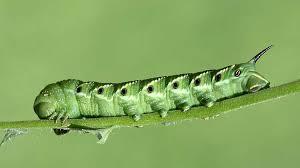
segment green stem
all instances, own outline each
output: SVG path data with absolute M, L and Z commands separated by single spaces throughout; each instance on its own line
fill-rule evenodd
M 196 119 L 207 119 L 219 115 L 219 114 L 237 109 L 247 106 L 271 100 L 292 94 L 300 92 L 300 80 L 292 82 L 260 91 L 260 92 L 249 94 L 234 98 L 225 100 L 217 103 L 213 106 L 209 108 L 205 107 L 198 107 L 192 108 L 189 112 L 173 111 L 169 112 L 167 117 L 162 118 L 156 113 L 152 113 L 143 115 L 141 120 L 136 122 L 131 118 L 127 116 L 115 117 L 105 117 L 89 119 L 68 119 L 67 124 L 71 128 L 79 128 L 83 127 L 94 128 L 105 128 L 113 126 L 128 127 L 149 125 L 154 124 L 158 124 L 166 122 L 177 122 L 185 120 Z M 52 120 L 34 120 L 32 121 L 20 121 L 4 122 L 0 122 L 0 129 L 19 128 L 57 128 L 62 127 L 60 123 L 56 123 Z

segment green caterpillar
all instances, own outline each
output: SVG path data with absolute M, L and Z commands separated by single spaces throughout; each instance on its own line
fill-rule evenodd
M 245 63 L 231 65 L 221 69 L 215 70 L 209 70 L 201 72 L 159 77 L 149 79 L 132 81 L 121 83 L 111 83 L 83 82 L 79 80 L 70 79 L 51 84 L 45 87 L 36 98 L 34 104 L 34 110 L 40 119 L 52 119 L 65 121 L 69 118 L 80 118 L 120 116 L 126 115 L 131 116 L 135 121 L 139 120 L 144 113 L 158 112 L 161 117 L 166 117 L 169 110 L 179 109 L 183 111 L 187 111 L 194 106 L 205 106 L 210 107 L 216 102 L 228 98 L 257 91 L 269 87 L 270 82 L 256 71 L 255 64 L 264 53 L 273 46 L 269 46 L 260 52 L 249 61 Z

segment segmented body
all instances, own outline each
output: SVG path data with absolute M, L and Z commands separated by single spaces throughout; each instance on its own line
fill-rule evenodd
M 175 109 L 187 110 L 191 107 L 197 105 L 206 105 L 207 103 L 206 96 L 202 95 L 195 91 L 195 83 L 193 77 L 196 74 L 184 74 L 182 75 L 164 77 L 159 77 L 151 79 L 133 81 L 121 83 L 109 83 L 87 82 L 71 79 L 62 81 L 49 85 L 44 89 L 41 92 L 37 98 L 34 106 L 36 111 L 41 110 L 41 105 L 44 106 L 45 99 L 50 100 L 55 104 L 54 112 L 62 113 L 70 118 L 92 117 L 111 116 L 118 116 L 127 115 L 134 116 L 137 120 L 142 113 L 159 112 L 162 116 L 166 115 L 168 111 Z M 210 82 L 203 84 L 203 89 L 208 91 L 212 90 Z M 212 71 L 201 74 L 203 77 L 207 76 L 211 76 Z
M 253 58 L 248 63 L 236 64 L 217 70 L 209 70 L 201 72 L 159 77 L 150 79 L 132 81 L 121 83 L 111 83 L 83 82 L 79 80 L 70 79 L 51 84 L 45 87 L 37 97 L 34 104 L 34 109 L 39 118 L 44 119 L 60 119 L 89 117 L 118 116 L 128 115 L 133 117 L 135 120 L 139 120 L 142 114 L 146 113 L 157 112 L 164 118 L 170 110 L 179 109 L 183 111 L 187 111 L 194 106 L 212 106 L 216 101 L 246 93 L 257 91 L 269 86 L 269 82 L 256 72 L 255 68 L 255 64 L 258 59 L 264 52 L 271 47 L 268 47 Z

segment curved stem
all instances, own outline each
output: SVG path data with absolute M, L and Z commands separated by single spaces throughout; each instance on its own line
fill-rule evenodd
M 105 128 L 113 126 L 128 127 L 137 126 L 141 126 L 154 124 L 158 124 L 166 122 L 177 122 L 185 120 L 196 119 L 207 119 L 218 115 L 223 113 L 237 109 L 247 106 L 271 100 L 300 92 L 300 80 L 295 81 L 278 86 L 263 90 L 256 93 L 249 94 L 225 100 L 217 103 L 213 106 L 209 108 L 205 107 L 197 107 L 193 108 L 187 112 L 182 112 L 177 110 L 169 112 L 167 117 L 161 118 L 158 113 L 143 114 L 142 119 L 136 122 L 131 118 L 127 116 L 115 117 L 106 117 L 87 119 L 69 119 L 67 122 L 66 127 L 73 128 Z M 22 121 L 0 122 L 0 129 L 19 128 L 57 128 L 64 127 L 60 123 L 56 123 L 52 120 L 34 120 L 30 121 Z

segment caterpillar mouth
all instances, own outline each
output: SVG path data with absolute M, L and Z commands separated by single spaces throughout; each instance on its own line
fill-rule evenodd
M 248 92 L 252 92 L 253 93 L 270 87 L 270 82 L 266 80 L 266 79 L 256 72 L 252 74 L 248 79 L 246 85 L 246 89 Z
M 267 85 L 263 87 L 260 85 L 255 85 L 250 88 L 250 92 L 256 92 L 260 90 L 265 89 L 270 87 L 270 84 L 267 84 Z
M 39 103 L 35 105 L 34 106 L 34 110 L 36 114 L 37 114 L 40 119 L 46 119 L 51 116 L 54 112 L 55 110 L 55 106 L 53 104 L 46 102 L 42 102 L 40 103 Z
M 250 88 L 251 93 L 252 92 L 255 92 L 259 90 L 260 90 L 260 86 L 257 85 Z

